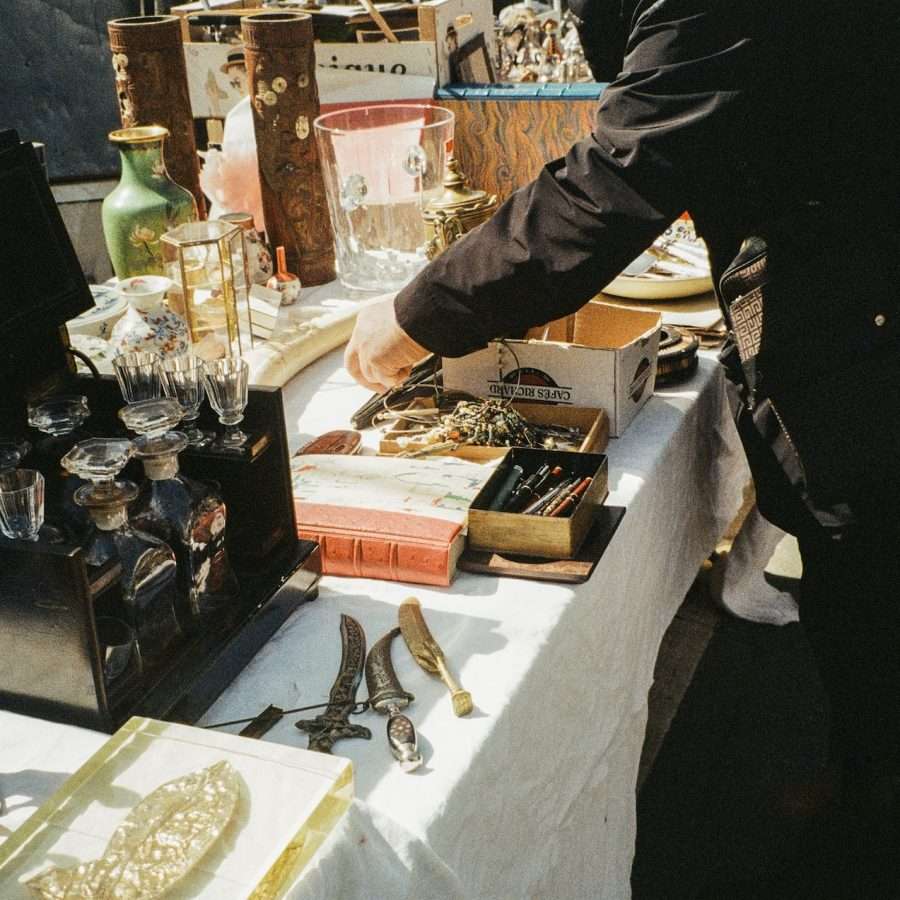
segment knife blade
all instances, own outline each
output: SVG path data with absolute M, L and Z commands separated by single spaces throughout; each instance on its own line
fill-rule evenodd
M 323 713 L 310 720 L 300 720 L 294 724 L 297 728 L 309 734 L 308 749 L 330 754 L 333 745 L 340 739 L 355 738 L 371 739 L 371 732 L 367 727 L 349 723 L 349 717 L 356 705 L 356 692 L 361 680 L 366 653 L 366 641 L 365 634 L 359 621 L 342 613 L 340 627 L 342 646 L 342 655 L 340 667 L 329 694 L 329 704 Z
M 392 641 L 400 632 L 400 628 L 394 628 L 377 642 L 370 651 L 365 666 L 365 673 L 370 705 L 377 711 L 388 715 L 386 731 L 389 747 L 404 772 L 411 772 L 420 766 L 423 760 L 417 746 L 417 736 L 412 721 L 400 711 L 414 700 L 414 696 L 403 689 L 392 665 L 391 652 Z

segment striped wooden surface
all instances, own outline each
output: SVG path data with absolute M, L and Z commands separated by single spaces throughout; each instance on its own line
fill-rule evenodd
M 454 152 L 468 178 L 470 186 L 495 194 L 502 201 L 518 188 L 534 180 L 546 163 L 564 155 L 574 143 L 592 132 L 598 100 L 575 100 L 567 99 L 514 101 L 499 99 L 482 101 L 441 100 L 441 104 L 453 111 L 457 118 L 454 133 Z

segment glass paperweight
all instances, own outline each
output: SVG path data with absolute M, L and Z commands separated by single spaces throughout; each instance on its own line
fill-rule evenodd
M 134 526 L 167 542 L 174 550 L 178 566 L 179 597 L 186 622 L 203 618 L 226 608 L 238 593 L 238 584 L 229 562 L 225 545 L 227 513 L 223 499 L 213 486 L 180 475 L 178 455 L 188 444 L 185 434 L 172 430 L 183 415 L 180 405 L 171 398 L 135 404 L 120 411 L 120 416 L 128 428 L 140 434 L 134 442 L 137 457 L 142 459 L 147 479 L 130 511 L 130 519 Z
M 205 362 L 205 379 L 207 394 L 210 404 L 218 415 L 219 420 L 226 428 L 218 443 L 224 447 L 240 447 L 247 441 L 247 435 L 237 427 L 244 417 L 244 410 L 248 402 L 249 376 L 249 365 L 240 358 L 227 358 Z
M 141 655 L 149 660 L 158 659 L 182 635 L 175 611 L 177 596 L 177 569 L 174 552 L 164 541 L 131 527 L 126 507 L 137 497 L 138 490 L 132 482 L 114 480 L 135 451 L 132 442 L 120 439 L 95 438 L 80 442 L 68 452 L 61 462 L 63 466 L 89 483 L 79 488 L 74 500 L 90 512 L 95 528 L 85 547 L 86 562 L 91 566 L 102 566 L 109 562 L 119 562 L 122 569 L 114 586 L 118 587 L 121 609 L 116 611 L 135 632 Z

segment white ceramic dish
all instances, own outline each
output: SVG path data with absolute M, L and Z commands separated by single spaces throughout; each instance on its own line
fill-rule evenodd
M 621 275 L 603 289 L 603 293 L 628 299 L 641 300 L 664 300 L 681 298 L 709 292 L 713 290 L 713 282 L 710 275 L 686 278 L 674 276 L 653 278 L 645 276 L 633 277 Z
M 108 285 L 91 285 L 90 288 L 96 305 L 67 323 L 67 329 L 70 336 L 74 334 L 108 338 L 114 325 L 125 312 L 128 306 L 128 301 L 117 293 L 115 287 Z

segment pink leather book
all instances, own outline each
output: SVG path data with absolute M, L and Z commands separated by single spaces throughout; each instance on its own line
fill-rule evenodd
M 457 560 L 464 546 L 464 538 L 460 524 L 441 519 L 410 513 L 351 508 L 304 502 L 297 500 L 295 504 L 298 532 L 301 538 L 317 541 L 320 545 L 324 574 L 362 577 L 436 585 L 448 585 L 453 578 Z
M 292 459 L 292 484 L 299 537 L 319 542 L 325 574 L 374 578 L 437 585 L 449 585 L 465 543 L 464 528 L 468 506 L 492 470 L 471 462 L 446 458 L 415 460 L 385 457 L 303 454 Z

